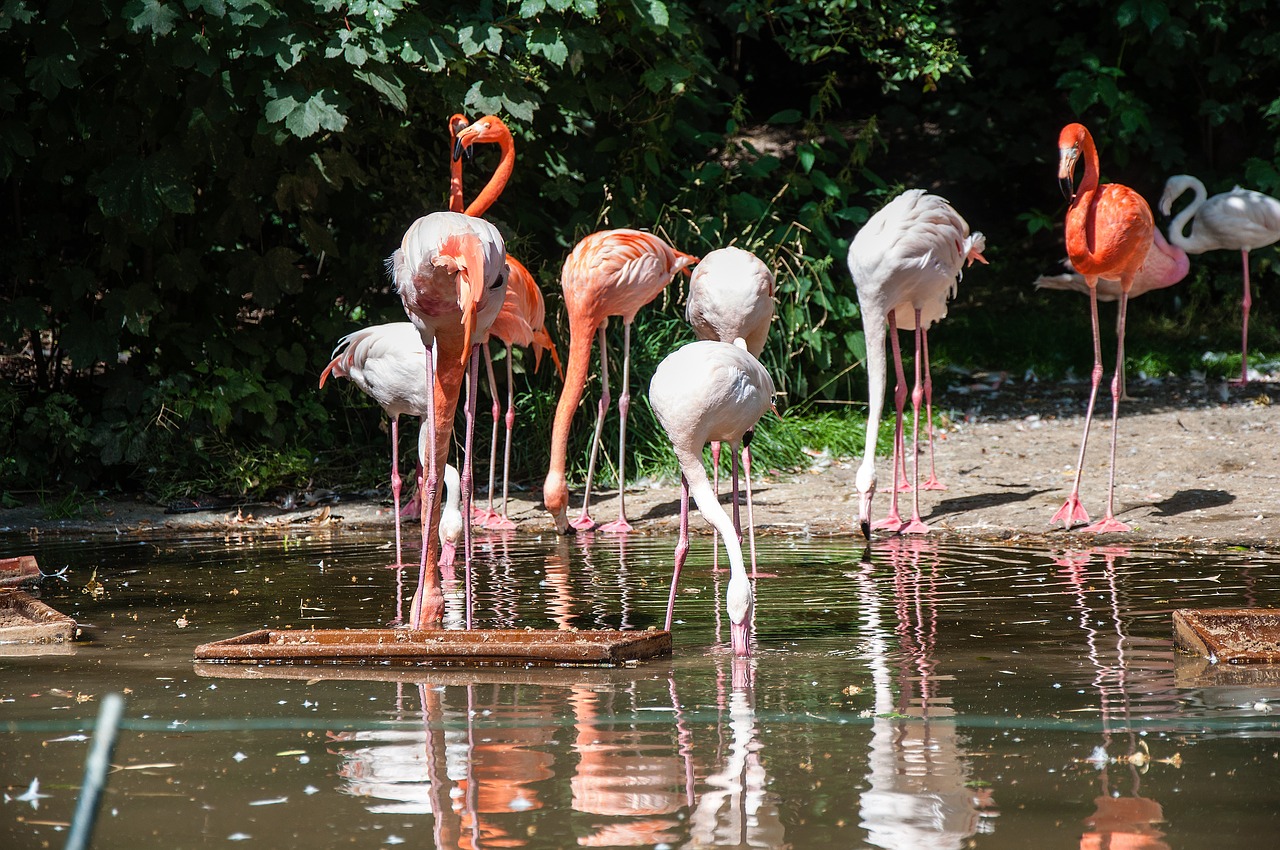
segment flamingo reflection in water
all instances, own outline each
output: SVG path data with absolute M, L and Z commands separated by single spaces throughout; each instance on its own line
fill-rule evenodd
M 937 639 L 937 574 L 941 564 L 936 545 L 920 538 L 892 538 L 876 549 L 877 555 L 885 555 L 893 572 L 894 608 L 888 613 L 870 563 L 855 575 L 862 614 L 862 633 L 874 688 L 874 705 L 866 790 L 861 796 L 861 825 L 868 833 L 867 842 L 877 847 L 922 850 L 963 847 L 973 834 L 994 830 L 994 803 L 988 790 L 971 790 L 964 743 L 956 728 L 951 698 L 941 695 L 939 685 L 954 678 L 938 674 L 934 656 Z
M 1094 800 L 1096 811 L 1085 819 L 1085 829 L 1080 838 L 1080 850 L 1123 847 L 1127 850 L 1170 850 L 1158 825 L 1165 821 L 1160 803 L 1141 794 L 1141 777 L 1156 762 L 1178 766 L 1181 756 L 1153 759 L 1144 739 L 1140 737 L 1132 722 L 1134 713 L 1156 721 L 1143 720 L 1149 732 L 1159 728 L 1159 717 L 1177 716 L 1178 710 L 1173 670 L 1173 652 L 1168 642 L 1133 638 L 1126 633 L 1117 578 L 1117 560 L 1129 554 L 1125 547 L 1096 547 L 1083 552 L 1067 551 L 1055 559 L 1079 614 L 1079 625 L 1085 636 L 1086 653 L 1094 673 L 1091 684 L 1097 690 L 1102 727 L 1102 741 L 1087 761 L 1097 772 L 1101 792 Z M 1101 591 L 1106 603 L 1103 611 L 1092 610 L 1087 599 Z M 1112 781 L 1112 770 L 1127 775 L 1130 794 L 1122 794 L 1121 783 Z M 1102 575 L 1090 575 L 1088 568 L 1095 554 L 1102 557 Z M 1124 752 L 1111 755 L 1115 739 L 1122 741 Z
M 726 695 L 724 691 L 724 656 L 719 656 L 717 668 L 717 704 L 722 713 L 727 712 L 730 740 L 720 769 L 706 776 L 704 782 L 706 787 L 689 817 L 690 847 L 725 847 L 786 848 L 784 825 L 779 815 L 777 795 L 768 791 L 769 780 L 761 756 L 761 745 L 755 711 L 755 686 L 756 660 L 748 657 L 730 657 L 732 690 Z

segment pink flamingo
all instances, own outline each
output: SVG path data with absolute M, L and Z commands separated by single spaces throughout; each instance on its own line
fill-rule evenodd
M 1189 175 L 1176 175 L 1168 178 L 1160 203 L 1161 213 L 1170 215 L 1174 201 L 1190 188 L 1194 194 L 1193 201 L 1174 218 L 1169 227 L 1169 240 L 1188 253 L 1197 254 L 1220 249 L 1241 251 L 1243 271 L 1242 368 L 1239 384 L 1248 382 L 1248 366 L 1247 359 L 1249 314 L 1252 301 L 1249 272 L 1249 251 L 1275 243 L 1280 237 L 1280 200 L 1256 191 L 1236 187 L 1230 192 L 1207 197 L 1206 187 L 1199 179 Z M 1192 220 L 1191 236 L 1184 234 L 1188 220 Z
M 855 479 L 859 497 L 859 527 L 869 541 L 871 532 L 871 504 L 876 488 L 875 455 L 886 378 L 885 325 L 887 320 L 897 374 L 894 476 L 899 456 L 905 456 L 902 418 L 907 388 L 897 337 L 897 328 L 915 330 L 915 386 L 912 397 L 914 427 L 913 440 L 914 478 L 919 478 L 918 431 L 919 406 L 925 395 L 921 377 L 922 366 L 927 371 L 926 329 L 946 315 L 948 298 L 953 297 L 963 266 L 976 260 L 984 263 L 985 238 L 980 232 L 971 233 L 967 223 L 946 200 L 917 188 L 900 194 L 868 220 L 849 245 L 848 264 L 861 307 L 867 349 L 868 409 L 864 456 Z M 888 527 L 901 533 L 922 534 L 930 530 L 920 517 L 918 488 L 914 488 L 912 519 L 904 525 L 897 509 L 898 488 L 893 486 L 889 516 L 876 527 Z
M 650 382 L 649 399 L 657 419 L 667 433 L 682 470 L 680 534 L 675 553 L 673 575 L 664 629 L 671 629 L 677 584 L 689 547 L 688 524 L 688 504 L 691 493 L 701 513 L 721 534 L 731 566 L 726 605 L 731 625 L 731 642 L 735 656 L 750 655 L 748 636 L 754 598 L 736 532 L 711 487 L 702 462 L 702 449 L 711 439 L 729 443 L 735 453 L 740 442 L 749 442 L 752 429 L 771 406 L 775 384 L 758 360 L 747 351 L 745 341 L 740 338 L 731 344 L 717 341 L 699 341 L 687 344 L 668 355 L 658 366 Z
M 678 251 L 653 234 L 627 229 L 617 229 L 592 233 L 578 243 L 565 261 L 561 279 L 570 326 L 570 347 L 564 387 L 558 402 L 553 427 L 549 470 L 544 483 L 544 500 L 559 533 L 565 533 L 570 525 L 567 516 L 568 490 L 565 474 L 570 426 L 586 384 L 592 341 L 599 333 L 602 391 L 593 438 L 581 516 L 571 524 L 578 530 L 594 526 L 589 514 L 590 489 L 609 395 L 605 330 L 610 316 L 622 316 L 624 326 L 623 386 L 619 400 L 620 426 L 618 476 L 619 490 L 619 519 L 600 527 L 605 532 L 625 533 L 631 530 L 625 514 L 625 443 L 627 418 L 630 405 L 629 382 L 631 325 L 638 310 L 657 296 L 677 273 L 698 259 Z
M 1097 280 L 1102 277 L 1118 278 L 1120 286 L 1116 372 L 1111 385 L 1113 405 L 1108 501 L 1104 519 L 1083 529 L 1090 532 L 1128 531 L 1130 527 L 1114 518 L 1114 495 L 1117 425 L 1120 395 L 1120 371 L 1124 356 L 1124 332 L 1128 298 L 1135 278 L 1153 243 L 1154 221 L 1148 204 L 1135 190 L 1120 184 L 1099 184 L 1099 157 L 1089 130 L 1075 122 L 1064 127 L 1059 138 L 1059 180 L 1065 194 L 1072 198 L 1066 220 L 1066 245 L 1071 265 L 1083 276 L 1089 289 L 1094 350 L 1091 392 L 1074 484 L 1066 501 L 1050 522 L 1063 521 L 1065 529 L 1080 521 L 1089 522 L 1088 514 L 1080 503 L 1079 490 L 1088 435 L 1102 370 L 1097 305 Z M 1084 174 L 1078 189 L 1074 185 L 1074 171 L 1082 157 L 1084 161 Z

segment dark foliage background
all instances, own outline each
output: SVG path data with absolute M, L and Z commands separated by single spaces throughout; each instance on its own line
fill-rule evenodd
M 730 243 L 755 250 L 779 271 L 779 320 L 766 359 L 787 401 L 762 444 L 772 465 L 794 464 L 800 444 L 856 448 L 863 390 L 861 323 L 843 260 L 849 239 L 867 215 L 903 187 L 922 186 L 945 195 L 988 240 L 991 266 L 972 270 L 933 348 L 944 364 L 1056 375 L 1089 368 L 1087 312 L 1079 295 L 1031 292 L 1030 281 L 1060 258 L 1062 202 L 1055 179 L 1057 129 L 1075 119 L 1089 124 L 1102 150 L 1104 179 L 1129 183 L 1154 202 L 1170 173 L 1196 173 L 1215 193 L 1239 184 L 1280 195 L 1277 143 L 1280 22 L 1264 0 L 1085 0 L 1053 3 L 849 0 L 705 2 L 542 0 L 502 3 L 167 0 L 0 4 L 0 160 L 4 213 L 0 220 L 0 478 L 6 498 L 65 489 L 146 489 L 161 499 L 194 492 L 261 493 L 276 485 L 358 486 L 380 480 L 385 439 L 380 412 L 344 382 L 317 393 L 315 383 L 336 338 L 360 325 L 404 318 L 382 268 L 409 221 L 446 203 L 447 115 L 499 113 L 518 136 L 516 175 L 489 215 L 545 287 L 553 336 L 568 345 L 557 292 L 559 264 L 576 239 L 606 225 L 654 229 L 694 254 Z M 1239 258 L 1224 252 L 1195 258 L 1189 281 L 1141 300 L 1132 312 L 1131 364 L 1147 371 L 1238 370 Z M 681 283 L 639 317 L 633 383 L 638 397 L 665 351 L 685 340 Z M 1277 350 L 1274 249 L 1255 252 L 1254 350 Z M 548 369 L 519 379 L 526 434 L 545 435 L 558 386 Z M 660 467 L 666 451 L 642 403 L 633 418 L 639 460 Z M 533 483 L 545 461 L 545 438 L 527 440 L 516 476 Z M 469 167 L 468 196 L 476 192 L 498 157 L 484 150 Z M 576 448 L 584 446 L 591 418 L 581 413 Z

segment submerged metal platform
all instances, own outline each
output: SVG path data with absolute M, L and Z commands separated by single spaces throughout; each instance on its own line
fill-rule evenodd
M 66 644 L 74 641 L 77 635 L 77 624 L 73 619 L 57 611 L 24 591 L 6 588 L 0 590 L 0 654 L 9 654 L 4 651 L 12 646 L 42 646 L 52 644 Z
M 1222 608 L 1218 609 L 1178 609 L 1173 612 L 1174 644 L 1181 649 L 1206 657 L 1212 661 L 1233 664 L 1259 664 L 1280 663 L 1280 609 L 1250 608 Z
M 36 558 L 30 555 L 0 559 L 0 587 L 16 587 L 25 582 L 37 580 L 41 575 Z
M 262 630 L 198 646 L 195 650 L 196 661 L 248 664 L 401 665 L 434 666 L 615 666 L 672 654 L 671 633 L 664 630 L 634 631 L 345 629 L 283 630 Z

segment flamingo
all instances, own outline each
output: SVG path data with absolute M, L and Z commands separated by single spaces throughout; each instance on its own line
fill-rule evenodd
M 859 494 L 859 527 L 869 541 L 871 530 L 871 504 L 876 488 L 875 453 L 886 378 L 885 325 L 887 320 L 897 373 L 894 477 L 898 456 L 904 455 L 903 418 L 906 384 L 897 337 L 897 328 L 915 329 L 915 388 L 912 393 L 914 425 L 913 450 L 915 477 L 919 474 L 918 439 L 918 413 L 923 394 L 921 383 L 922 361 L 927 370 L 926 328 L 946 315 L 948 299 L 954 295 L 964 263 L 984 262 L 985 237 L 979 232 L 971 233 L 968 225 L 947 200 L 918 188 L 902 193 L 869 219 L 852 240 L 847 261 L 861 307 L 867 351 L 868 409 L 864 456 L 854 482 Z M 890 515 L 881 525 L 907 534 L 928 533 L 928 526 L 920 519 L 918 487 L 914 491 L 912 520 L 903 525 L 897 510 L 898 487 L 892 488 Z
M 493 425 L 489 474 L 489 507 L 476 515 L 481 524 L 496 531 L 516 527 L 507 514 L 509 476 L 510 444 L 515 418 L 511 350 L 513 346 L 534 347 L 536 370 L 543 350 L 549 351 L 558 371 L 562 373 L 559 356 L 545 326 L 545 302 L 533 276 L 523 264 L 509 254 L 506 258 L 510 271 L 507 294 L 500 312 L 483 344 L 483 349 L 492 402 Z M 451 209 L 463 211 L 461 153 L 470 153 L 474 144 L 497 143 L 501 152 L 500 164 L 481 193 L 464 211 L 470 215 L 483 215 L 502 192 L 513 170 L 515 155 L 513 135 L 498 116 L 488 115 L 469 125 L 463 115 L 454 114 L 449 123 L 453 153 L 451 173 Z M 493 510 L 498 422 L 501 412 L 498 399 L 490 349 L 487 343 L 489 338 L 498 338 L 507 348 L 508 396 L 507 400 L 502 509 L 499 513 Z
M 1190 254 L 1199 254 L 1211 250 L 1237 250 L 1241 252 L 1243 272 L 1242 369 L 1239 384 L 1248 382 L 1247 348 L 1249 315 L 1252 300 L 1249 271 L 1249 251 L 1270 245 L 1280 240 L 1280 200 L 1259 192 L 1235 186 L 1232 191 L 1208 197 L 1204 184 L 1192 175 L 1171 176 L 1166 183 L 1160 203 L 1160 211 L 1168 217 L 1176 199 L 1190 188 L 1194 194 L 1193 201 L 1174 218 L 1169 227 L 1169 240 Z M 1185 234 L 1186 224 L 1193 219 L 1190 237 Z
M 1080 503 L 1079 490 L 1088 435 L 1102 370 L 1097 304 L 1097 281 L 1101 276 L 1120 280 L 1117 341 L 1116 372 L 1111 383 L 1113 408 L 1107 509 L 1104 519 L 1083 529 L 1094 533 L 1128 531 L 1130 527 L 1114 518 L 1114 495 L 1117 428 L 1120 394 L 1120 371 L 1124 356 L 1124 332 L 1129 294 L 1154 240 L 1154 221 L 1149 206 L 1139 193 L 1121 184 L 1099 184 L 1100 167 L 1097 149 L 1087 128 L 1075 122 L 1063 128 L 1059 138 L 1059 180 L 1065 194 L 1072 198 L 1066 219 L 1066 245 L 1071 265 L 1083 276 L 1089 289 L 1094 353 L 1090 395 L 1076 473 L 1071 493 L 1050 522 L 1062 521 L 1069 530 L 1077 521 L 1089 522 L 1088 514 Z M 1081 157 L 1084 161 L 1084 174 L 1078 189 L 1074 185 L 1074 171 Z
M 742 337 L 752 355 L 759 358 L 764 349 L 775 308 L 776 280 L 768 266 L 751 252 L 732 246 L 713 250 L 703 257 L 691 275 L 685 315 L 699 339 L 729 342 Z M 738 505 L 738 459 L 736 455 L 732 460 L 733 517 L 735 529 L 740 529 Z M 712 440 L 711 447 L 714 492 L 718 495 L 720 443 Z M 756 572 L 753 517 L 748 516 L 751 533 L 752 572 Z M 747 468 L 750 463 L 750 449 L 744 447 L 742 461 Z
M 602 388 L 589 463 L 582 515 L 571 524 L 581 530 L 594 526 L 589 514 L 590 489 L 605 413 L 609 403 L 608 372 L 605 332 L 609 316 L 622 316 L 624 327 L 623 387 L 618 404 L 620 422 L 618 477 L 619 489 L 619 519 L 600 527 L 605 532 L 626 533 L 632 529 L 625 517 L 625 443 L 627 419 L 630 404 L 629 381 L 631 325 L 638 310 L 657 296 L 677 273 L 698 259 L 678 251 L 653 234 L 627 229 L 598 231 L 580 240 L 565 261 L 561 279 L 570 326 L 570 348 L 565 382 L 554 417 L 549 471 L 544 482 L 544 500 L 559 533 L 566 533 L 570 524 L 567 518 L 568 489 L 565 472 L 570 425 L 585 388 L 593 338 L 599 334 Z
M 658 366 L 650 382 L 649 398 L 656 417 L 668 435 L 682 470 L 680 534 L 674 557 L 673 576 L 664 628 L 671 629 L 677 583 L 689 548 L 688 527 L 688 504 L 691 493 L 700 512 L 722 536 L 731 567 L 725 607 L 729 615 L 733 653 L 738 656 L 750 655 L 748 632 L 754 604 L 752 586 L 744 565 L 740 543 L 730 520 L 712 490 L 702 463 L 702 447 L 712 440 L 727 442 L 735 453 L 740 442 L 747 443 L 757 422 L 771 406 L 775 384 L 759 361 L 747 350 L 745 341 L 740 337 L 732 343 L 702 340 L 690 343 L 669 354 Z
M 1153 238 L 1142 267 L 1135 276 L 1129 292 L 1130 300 L 1148 292 L 1170 287 L 1184 279 L 1189 270 L 1189 257 L 1183 249 L 1169 244 L 1158 228 L 1152 231 Z M 1070 261 L 1066 259 L 1065 264 L 1070 271 L 1057 275 L 1042 275 L 1033 282 L 1037 289 L 1069 290 L 1089 294 L 1089 288 L 1083 275 L 1077 273 L 1071 268 Z M 1098 302 L 1118 301 L 1123 291 L 1118 280 L 1100 277 L 1095 286 Z M 1128 399 L 1125 387 L 1125 377 L 1122 363 L 1120 378 L 1121 399 Z
M 483 219 L 456 212 L 435 212 L 417 219 L 405 233 L 401 246 L 389 261 L 398 294 L 412 323 L 419 331 L 425 349 L 426 385 L 435 390 L 427 394 L 428 459 L 422 511 L 423 549 L 410 624 L 413 629 L 440 622 L 443 612 L 443 597 L 439 588 L 438 561 L 433 561 L 437 524 L 434 508 L 438 478 L 438 461 L 446 456 L 465 367 L 468 374 L 467 436 L 461 473 L 461 494 L 464 514 L 470 510 L 470 435 L 474 420 L 474 388 L 478 355 L 471 346 L 489 331 L 505 296 L 507 270 L 503 239 L 496 229 Z M 471 620 L 469 529 L 464 529 L 464 561 L 466 565 L 467 625 Z M 438 348 L 438 358 L 432 355 L 433 344 Z

